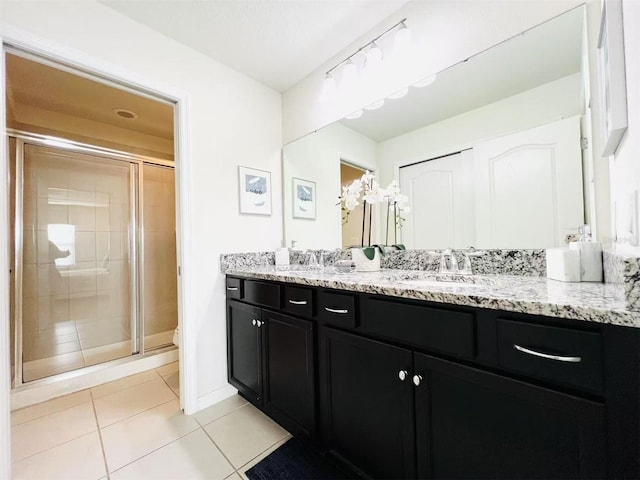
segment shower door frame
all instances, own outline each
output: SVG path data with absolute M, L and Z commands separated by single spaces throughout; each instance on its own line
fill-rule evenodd
M 144 210 L 143 168 L 144 164 L 175 168 L 175 162 L 91 145 L 73 141 L 59 137 L 32 133 L 13 129 L 7 129 L 7 136 L 15 139 L 16 145 L 14 234 L 15 238 L 14 253 L 14 319 L 15 324 L 14 340 L 14 371 L 13 388 L 16 389 L 22 386 L 49 383 L 99 369 L 106 363 L 113 364 L 125 362 L 142 357 L 147 354 L 145 350 L 144 310 Z M 31 145 L 53 148 L 98 157 L 94 159 L 87 158 L 82 160 L 105 164 L 109 160 L 129 165 L 129 191 L 131 200 L 129 234 L 129 255 L 131 268 L 129 274 L 131 285 L 131 355 L 105 362 L 25 382 L 23 378 L 23 320 L 22 316 L 23 256 L 24 155 L 25 145 Z M 158 350 L 162 351 L 165 347 L 159 346 Z

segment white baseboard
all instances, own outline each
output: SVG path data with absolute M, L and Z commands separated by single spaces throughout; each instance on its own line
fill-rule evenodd
M 221 388 L 210 393 L 204 396 L 198 398 L 197 405 L 197 412 L 217 403 L 238 393 L 237 389 L 236 389 L 230 385 L 226 385 L 225 387 Z
M 78 371 L 78 375 L 71 377 L 65 377 L 59 380 L 53 378 L 49 381 L 32 385 L 26 385 L 13 390 L 11 394 L 11 410 L 22 408 L 58 397 L 72 393 L 162 366 L 178 360 L 178 349 L 147 356 L 142 358 L 112 365 L 105 365 L 101 368 L 85 372 Z

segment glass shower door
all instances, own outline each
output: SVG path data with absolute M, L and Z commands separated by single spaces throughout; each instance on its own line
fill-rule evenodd
M 136 202 L 134 189 L 137 165 L 51 147 L 24 144 L 23 161 L 22 216 L 21 256 L 21 313 L 22 381 L 26 382 L 131 355 L 137 352 L 136 331 L 136 306 L 132 289 L 135 284 L 132 254 L 135 243 L 135 224 Z

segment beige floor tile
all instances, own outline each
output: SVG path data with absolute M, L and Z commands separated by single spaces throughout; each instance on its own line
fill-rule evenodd
M 249 403 L 244 398 L 237 394 L 228 398 L 194 414 L 195 418 L 202 426 L 206 425 L 219 418 Z
M 118 391 L 126 389 L 139 384 L 145 383 L 158 378 L 157 374 L 153 369 L 145 372 L 127 377 L 111 382 L 92 388 L 91 391 L 94 400 L 104 396 L 112 394 Z
M 97 432 L 93 432 L 18 462 L 12 464 L 13 480 L 34 480 L 38 479 L 57 480 L 69 480 L 73 479 L 94 480 L 101 478 L 106 474 L 106 470 L 99 437 Z
M 41 403 L 11 412 L 11 419 L 12 425 L 16 425 L 54 413 L 58 412 L 85 402 L 91 402 L 91 397 L 88 390 L 84 390 L 79 392 L 57 398 Z
M 180 397 L 180 392 L 179 372 L 174 373 L 163 377 L 163 379 L 168 386 L 169 386 L 178 398 Z
M 102 363 L 132 355 L 131 341 L 126 342 L 122 342 L 86 349 L 82 351 L 84 358 L 86 366 Z
M 192 417 L 186 416 L 181 412 L 178 400 L 174 400 L 158 406 L 105 428 L 102 431 L 102 438 L 109 471 L 114 471 L 155 450 L 197 429 L 199 424 Z
M 39 418 L 12 427 L 12 461 L 21 460 L 97 430 L 95 417 L 91 401 Z
M 236 473 L 233 473 L 233 474 L 226 478 L 225 480 L 242 480 L 242 477 Z
M 233 468 L 201 428 L 163 447 L 111 474 L 111 480 L 176 479 L 223 479 L 234 472 Z
M 206 431 L 234 466 L 242 466 L 280 440 L 289 433 L 257 409 L 248 404 L 205 426 Z
M 156 372 L 160 375 L 163 376 L 167 376 L 171 374 L 179 371 L 179 362 L 176 361 L 162 366 L 158 368 L 156 368 Z
M 102 428 L 137 414 L 154 407 L 175 399 L 175 396 L 171 389 L 167 386 L 163 379 L 157 376 L 157 378 L 148 382 L 125 389 L 99 398 L 94 400 L 96 414 L 100 428 Z
M 246 475 L 246 471 L 250 469 L 272 453 L 278 448 L 283 445 L 289 440 L 291 439 L 291 435 L 287 435 L 286 437 L 279 441 L 244 465 L 238 468 L 239 477 L 244 480 L 248 480 L 248 477 Z

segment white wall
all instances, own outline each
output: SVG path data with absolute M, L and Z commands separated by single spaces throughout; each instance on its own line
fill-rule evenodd
M 531 128 L 560 119 L 579 115 L 581 107 L 581 75 L 577 73 L 502 100 L 470 111 L 386 141 L 379 144 L 379 160 L 382 184 L 386 184 L 396 176 L 395 167 L 425 160 L 469 148 L 478 143 L 495 137 Z
M 294 239 L 298 248 L 339 248 L 341 244 L 341 216 L 340 207 L 336 205 L 340 194 L 340 161 L 343 160 L 372 171 L 378 171 L 377 151 L 378 143 L 338 122 L 285 146 L 283 150 L 284 206 L 285 238 L 289 247 Z M 317 196 L 317 214 L 315 220 L 292 218 L 292 176 L 316 182 Z
M 185 354 L 197 364 L 197 394 L 201 408 L 227 391 L 226 365 L 225 297 L 223 276 L 219 274 L 219 254 L 225 252 L 273 249 L 280 243 L 282 217 L 280 197 L 281 98 L 280 94 L 92 0 L 77 1 L 2 1 L 2 27 L 32 34 L 47 44 L 91 57 L 128 77 L 144 79 L 184 92 L 189 101 L 188 119 L 192 166 L 190 173 L 192 223 L 186 226 L 191 255 L 188 263 L 192 269 L 183 269 L 183 279 L 191 285 L 186 297 L 191 304 L 192 316 L 183 319 L 195 333 L 198 345 Z M 271 216 L 243 216 L 238 213 L 238 168 L 239 164 L 272 171 L 273 212 Z
M 640 3 L 636 0 L 623 0 L 624 36 L 627 89 L 628 119 L 628 129 L 619 146 L 615 155 L 610 158 L 611 186 L 612 205 L 616 207 L 616 217 L 614 221 L 615 234 L 618 235 L 618 243 L 627 245 L 630 241 L 628 227 L 635 215 L 635 220 L 639 223 L 638 212 L 634 213 L 630 205 L 633 195 L 640 191 L 640 64 L 638 60 L 640 56 Z M 640 248 L 629 249 L 640 255 Z M 593 128 L 599 128 L 598 124 Z

